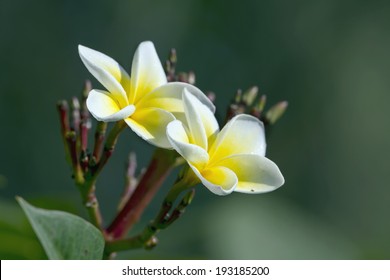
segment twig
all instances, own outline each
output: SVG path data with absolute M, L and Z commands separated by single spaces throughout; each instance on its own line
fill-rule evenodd
M 139 219 L 145 209 L 150 203 L 155 194 L 161 186 L 164 181 L 175 165 L 177 156 L 177 153 L 171 150 L 167 150 L 158 148 L 155 152 L 151 161 L 145 173 L 140 180 L 136 189 L 130 198 L 111 224 L 106 231 L 108 236 L 112 239 L 117 239 L 123 237 Z

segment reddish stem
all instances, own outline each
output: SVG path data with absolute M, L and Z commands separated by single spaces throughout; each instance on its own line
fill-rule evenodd
M 98 162 L 100 159 L 102 149 L 106 132 L 107 127 L 107 123 L 102 122 L 98 122 L 96 129 L 95 136 L 95 142 L 92 156 L 95 162 Z
M 123 237 L 140 218 L 147 205 L 149 205 L 151 201 L 173 168 L 176 160 L 176 155 L 173 151 L 160 149 L 157 149 L 148 168 L 143 176 L 133 194 L 108 228 L 107 228 L 106 232 L 109 237 L 113 239 L 117 239 Z
M 78 154 L 77 149 L 77 136 L 75 131 L 71 130 L 71 131 L 67 133 L 66 138 L 66 142 L 67 140 L 70 155 L 72 163 L 73 168 L 76 169 L 79 164 Z
M 125 181 L 125 185 L 123 193 L 121 197 L 121 199 L 118 205 L 118 211 L 120 211 L 129 199 L 134 192 L 136 188 L 138 183 L 138 179 L 136 177 L 136 173 L 137 163 L 136 154 L 132 151 L 129 156 L 126 168 Z M 139 177 L 141 178 L 143 174 Z
M 86 122 L 87 121 L 81 121 L 80 126 L 80 134 L 81 150 L 84 152 L 86 152 L 88 143 L 88 126 Z
M 57 104 L 57 108 L 59 113 L 60 118 L 61 130 L 64 140 L 66 136 L 66 133 L 70 131 L 70 128 L 68 116 L 68 105 L 66 101 L 61 101 Z

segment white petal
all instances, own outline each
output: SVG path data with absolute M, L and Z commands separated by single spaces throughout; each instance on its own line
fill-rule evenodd
M 233 171 L 237 176 L 238 180 L 238 184 L 235 190 L 236 192 L 251 193 L 251 194 L 262 193 L 272 191 L 278 188 L 284 184 L 284 179 L 277 165 L 272 161 L 265 157 L 254 154 L 242 154 L 238 155 L 234 155 L 221 160 L 218 164 L 226 167 Z
M 88 95 L 86 102 L 88 109 L 91 113 L 97 120 L 107 122 L 111 122 L 121 120 L 126 118 L 133 114 L 135 110 L 135 108 L 132 104 L 122 109 L 118 106 L 117 102 L 110 96 L 112 96 L 109 92 L 98 90 L 91 90 Z
M 170 113 L 164 110 L 157 108 L 137 109 L 134 114 L 129 118 L 125 120 L 132 130 L 139 136 L 150 143 L 156 146 L 164 148 L 172 148 L 167 138 L 166 133 L 166 128 L 169 123 L 174 120 L 174 116 Z
M 238 182 L 237 177 L 234 172 L 227 168 L 222 166 L 204 169 L 201 173 L 195 166 L 189 165 L 201 181 L 203 185 L 209 189 L 212 193 L 219 195 L 225 195 L 229 194 L 234 191 L 236 187 Z
M 218 135 L 214 143 L 209 152 L 211 161 L 215 162 L 225 157 L 237 154 L 257 154 L 263 156 L 265 155 L 266 146 L 263 122 L 252 116 L 244 114 L 236 116 L 228 122 Z
M 186 115 L 187 127 L 189 128 L 190 136 L 190 141 L 194 144 L 202 148 L 207 151 L 208 149 L 208 144 L 207 137 L 204 125 L 201 117 L 199 107 L 203 107 L 202 103 L 185 89 L 184 88 L 183 95 L 184 110 Z M 215 117 L 210 113 L 213 120 Z
M 193 165 L 197 168 L 202 169 L 207 164 L 209 157 L 206 151 L 202 148 L 194 144 L 190 144 L 187 133 L 181 122 L 176 120 L 168 124 L 167 129 L 167 135 L 170 142 L 173 148 L 188 162 Z
M 130 89 L 130 78 L 126 71 L 114 60 L 108 56 L 102 53 L 81 45 L 79 45 L 79 54 L 81 59 L 89 71 L 110 93 L 114 95 L 121 107 L 128 106 L 126 90 L 129 91 Z
M 152 91 L 156 88 L 162 85 L 167 83 L 167 79 L 162 65 L 159 59 L 158 55 L 152 42 L 148 41 L 141 43 L 138 47 L 135 53 L 132 64 L 131 77 L 131 92 L 129 98 L 130 103 L 134 103 L 138 102 L 141 98 Z
M 205 124 L 206 133 L 208 138 L 219 130 L 219 126 L 213 115 L 215 111 L 215 107 L 209 99 L 204 94 L 204 93 L 194 86 L 180 82 L 175 82 L 171 83 L 168 83 L 156 89 L 147 95 L 136 104 L 137 108 L 155 107 L 164 109 L 172 113 L 175 117 L 183 122 L 186 122 L 186 118 L 184 115 L 184 107 L 182 95 L 184 88 L 200 101 L 203 106 L 199 106 L 199 109 L 201 117 L 209 121 L 203 121 Z

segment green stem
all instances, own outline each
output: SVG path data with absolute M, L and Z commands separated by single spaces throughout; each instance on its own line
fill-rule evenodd
M 122 120 L 115 123 L 110 132 L 105 142 L 102 155 L 102 148 L 107 125 L 105 122 L 99 122 L 96 129 L 95 138 L 95 142 L 91 159 L 89 159 L 86 150 L 87 145 L 88 121 L 88 113 L 85 102 L 87 93 L 90 89 L 90 83 L 87 82 L 83 94 L 82 112 L 80 106 L 78 99 L 72 98 L 72 118 L 73 130 L 69 122 L 69 109 L 67 101 L 60 101 L 57 105 L 57 109 L 59 114 L 61 127 L 61 132 L 64 143 L 65 151 L 67 160 L 72 167 L 74 180 L 80 192 L 82 200 L 88 212 L 91 222 L 104 233 L 103 224 L 98 202 L 95 193 L 95 185 L 98 177 L 101 171 L 111 156 L 113 152 L 119 135 L 126 126 L 126 122 Z
M 116 252 L 128 250 L 132 250 L 136 249 L 143 248 L 145 242 L 140 236 L 136 236 L 132 238 L 118 240 L 106 242 L 105 248 L 105 252 L 108 256 L 109 255 L 114 252 Z
M 92 171 L 92 178 L 96 178 L 99 174 L 111 156 L 113 152 L 119 135 L 127 125 L 126 124 L 123 120 L 116 122 L 114 126 L 111 130 L 107 138 L 104 146 L 104 150 L 101 158 L 95 170 Z
M 178 218 L 183 213 L 185 208 L 191 203 L 194 195 L 194 190 L 193 190 L 186 194 L 181 202 L 172 213 L 172 217 L 169 217 L 169 212 L 172 208 L 174 203 L 180 194 L 182 192 L 194 186 L 198 181 L 198 179 L 194 177 L 193 172 L 189 170 L 191 172 L 186 172 L 190 176 L 186 176 L 177 181 L 166 196 L 158 213 L 153 221 L 145 227 L 145 229 L 138 235 L 132 238 L 115 240 L 106 242 L 105 252 L 108 254 L 115 252 L 134 249 L 143 248 L 149 249 L 153 247 L 157 244 L 157 240 L 154 235 L 160 230 L 165 228 Z
M 127 125 L 124 121 L 118 121 L 111 130 L 104 145 L 104 149 L 102 157 L 98 163 L 95 169 L 90 171 L 86 176 L 85 180 L 77 182 L 76 179 L 76 184 L 78 185 L 82 198 L 84 204 L 87 210 L 92 224 L 93 224 L 97 227 L 103 231 L 103 223 L 102 216 L 100 212 L 99 204 L 95 194 L 95 187 L 98 176 L 112 154 L 118 139 L 119 135 Z
M 167 177 L 175 166 L 177 157 L 177 153 L 172 150 L 157 148 L 149 165 L 146 171 L 140 180 L 134 192 L 110 225 L 106 231 L 111 239 L 118 239 L 124 236 L 139 219 L 145 209 L 149 204 Z
M 123 193 L 118 204 L 118 211 L 120 211 L 124 206 L 134 192 L 137 186 L 139 179 L 136 175 L 137 163 L 136 154 L 132 151 L 129 155 L 128 160 L 126 165 L 125 180 L 125 185 Z
M 91 160 L 90 164 L 92 167 L 98 162 L 99 162 L 101 154 L 107 127 L 107 123 L 103 122 L 98 122 L 96 128 L 95 135 L 95 139 L 93 151 Z

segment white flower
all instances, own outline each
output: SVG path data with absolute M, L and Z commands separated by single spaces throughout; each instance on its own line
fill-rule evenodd
M 79 50 L 80 57 L 88 70 L 107 90 L 92 90 L 89 94 L 87 100 L 87 106 L 92 115 L 99 121 L 110 122 L 124 120 L 133 131 L 145 140 L 157 146 L 165 148 L 172 148 L 166 136 L 166 127 L 168 123 L 183 115 L 182 91 L 186 87 L 203 104 L 214 111 L 215 107 L 199 89 L 189 84 L 177 82 L 168 83 L 162 66 L 152 42 L 141 42 L 136 51 L 132 63 L 131 76 L 113 59 L 102 53 L 80 45 Z
M 263 123 L 250 115 L 242 114 L 231 119 L 221 131 L 212 111 L 186 90 L 184 88 L 183 99 L 186 119 L 184 123 L 178 120 L 172 121 L 167 128 L 167 134 L 173 148 L 187 161 L 193 172 L 203 184 L 212 192 L 219 195 L 226 195 L 233 191 L 245 193 L 260 193 L 272 191 L 284 184 L 284 179 L 277 165 L 265 156 L 266 147 Z

